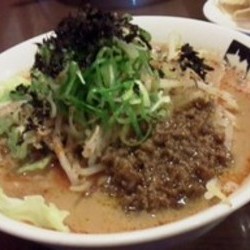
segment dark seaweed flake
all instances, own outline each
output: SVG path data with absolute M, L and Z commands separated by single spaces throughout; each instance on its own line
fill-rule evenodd
M 43 40 L 42 44 L 38 44 L 38 51 L 35 56 L 35 62 L 33 67 L 39 70 L 43 73 L 54 78 L 64 69 L 68 61 L 73 60 L 77 62 L 80 66 L 83 69 L 89 66 L 94 60 L 98 51 L 104 46 L 108 46 L 112 38 L 116 37 L 127 42 L 133 42 L 136 38 L 136 41 L 150 48 L 149 41 L 149 34 L 141 29 L 136 25 L 130 23 L 131 19 L 130 15 L 120 15 L 114 12 L 103 12 L 88 5 L 85 8 L 80 10 L 74 15 L 69 15 L 60 22 L 55 30 L 55 35 Z
M 208 71 L 212 71 L 213 69 L 212 67 L 204 63 L 204 58 L 202 58 L 198 56 L 198 52 L 193 49 L 193 47 L 188 44 L 184 44 L 181 48 L 181 52 L 179 57 L 179 61 L 181 69 L 184 71 L 188 68 L 192 69 L 195 72 L 204 80 Z

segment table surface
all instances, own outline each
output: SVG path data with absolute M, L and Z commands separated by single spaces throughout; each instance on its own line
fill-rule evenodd
M 76 8 L 76 3 L 80 1 L 62 0 L 0 0 L 0 52 L 20 42 L 37 35 L 53 29 L 60 19 L 72 10 Z M 224 250 L 228 249 L 233 250 L 245 250 L 250 249 L 250 204 L 239 210 L 225 220 L 215 228 L 208 233 L 197 239 L 189 242 L 184 245 L 173 248 L 173 250 L 181 249 L 186 250 L 196 250 L 200 249 L 207 250 L 217 249 Z M 113 0 L 104 1 L 93 0 L 88 2 L 93 2 L 100 7 L 106 10 L 112 10 L 125 11 L 137 15 L 167 15 L 187 17 L 206 20 L 202 12 L 202 8 L 205 1 L 201 0 L 194 0 L 190 1 L 184 0 L 165 0 L 161 1 L 153 0 Z M 19 250 L 23 249 L 28 250 L 34 249 L 39 250 L 46 250 L 46 248 L 37 244 L 13 237 L 0 232 L 0 249 L 5 250 Z

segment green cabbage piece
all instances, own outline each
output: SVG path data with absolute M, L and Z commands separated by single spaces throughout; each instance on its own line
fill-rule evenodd
M 3 81 L 1 81 L 0 86 L 0 105 L 5 104 L 11 102 L 12 102 L 12 99 L 10 97 L 10 91 L 15 89 L 21 83 L 26 86 L 26 85 L 30 85 L 30 80 L 21 76 L 15 76 L 7 80 Z
M 13 128 L 9 131 L 8 136 L 7 144 L 11 152 L 11 154 L 14 158 L 19 159 L 25 159 L 28 153 L 28 143 L 25 141 L 20 143 L 21 137 L 21 135 L 20 130 L 19 132 L 17 128 Z
M 65 232 L 69 232 L 68 226 L 64 224 L 64 220 L 69 214 L 69 212 L 58 209 L 53 203 L 46 204 L 44 198 L 39 195 L 25 196 L 23 199 L 17 198 L 8 197 L 0 187 L 0 213 L 12 219 L 25 222 L 30 223 L 36 226 L 59 231 Z
M 50 162 L 51 160 L 51 156 L 47 156 L 49 157 L 46 157 L 40 160 L 33 163 L 28 163 L 24 165 L 20 168 L 19 168 L 17 172 L 20 174 L 28 172 L 32 172 L 38 170 L 42 170 L 46 168 Z
M 7 117 L 3 119 L 0 119 L 0 135 L 2 135 L 10 130 L 10 128 L 13 124 L 14 123 L 13 119 L 12 119 L 8 117 Z

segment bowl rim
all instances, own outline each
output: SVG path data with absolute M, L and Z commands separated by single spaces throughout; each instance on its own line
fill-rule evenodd
M 218 221 L 249 202 L 250 198 L 245 187 L 241 192 L 234 194 L 230 198 L 231 205 L 220 203 L 180 220 L 163 225 L 145 229 L 125 232 L 101 234 L 82 234 L 58 232 L 37 227 L 10 219 L 1 214 L 0 215 L 0 231 L 28 240 L 50 245 L 74 247 L 96 247 L 123 246 L 137 244 L 166 239 L 200 228 L 210 223 Z M 233 37 L 238 37 L 250 44 L 250 37 L 237 31 L 211 23 L 204 21 L 189 18 L 170 16 L 134 16 L 134 23 L 145 21 L 150 22 L 150 20 L 161 20 L 183 22 L 190 22 L 207 27 L 212 27 L 218 29 L 222 32 L 230 33 Z M 38 39 L 45 37 L 48 32 L 25 41 L 14 46 L 6 50 L 0 54 L 0 58 L 13 49 L 21 45 L 30 44 Z

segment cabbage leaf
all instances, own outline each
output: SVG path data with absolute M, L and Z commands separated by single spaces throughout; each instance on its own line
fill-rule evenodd
M 69 212 L 58 209 L 53 203 L 46 204 L 44 199 L 42 196 L 38 195 L 25 196 L 23 199 L 17 198 L 8 197 L 0 187 L 0 213 L 12 219 L 29 223 L 39 227 L 65 232 L 69 232 L 69 228 L 64 224 L 64 220 L 69 214 Z
M 51 156 L 47 156 L 49 157 L 46 157 L 33 163 L 28 163 L 19 168 L 17 172 L 20 174 L 24 173 L 31 172 L 38 170 L 42 170 L 46 168 L 51 161 Z
M 1 81 L 0 88 L 0 105 L 6 104 L 13 101 L 11 97 L 10 99 L 10 91 L 14 90 L 21 82 L 24 86 L 30 85 L 30 80 L 27 79 L 27 78 L 20 76 L 15 76 L 10 79 L 3 81 Z

